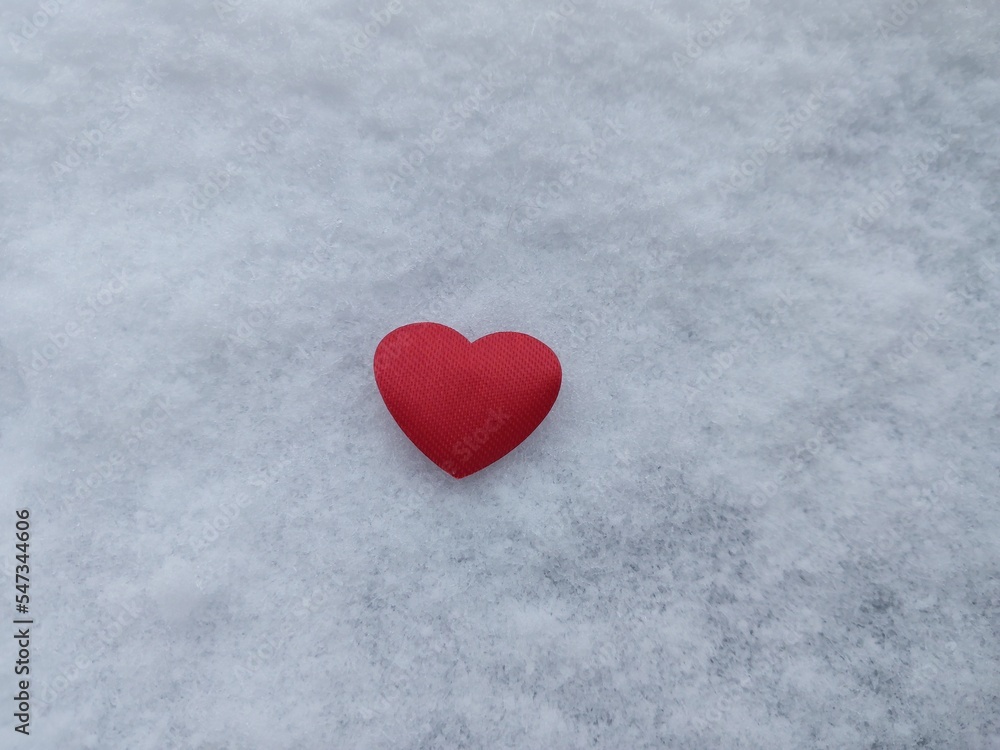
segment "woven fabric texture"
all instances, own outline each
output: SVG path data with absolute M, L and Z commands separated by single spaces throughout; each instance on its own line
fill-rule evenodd
M 437 323 L 415 323 L 398 328 L 385 336 L 376 349 L 374 360 L 375 380 L 386 406 L 405 434 L 430 460 L 457 479 L 468 476 L 497 461 L 523 442 L 545 418 L 559 394 L 562 374 L 558 358 L 548 346 L 527 334 L 512 332 L 496 332 L 470 343 L 461 333 Z

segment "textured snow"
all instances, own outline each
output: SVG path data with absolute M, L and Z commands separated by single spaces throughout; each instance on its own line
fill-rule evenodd
M 32 509 L 33 735 L 21 745 L 47 749 L 446 748 L 1000 748 L 1000 409 L 997 398 L 1000 313 L 1000 9 L 994 0 L 733 1 L 325 2 L 318 0 L 7 0 L 0 11 L 0 555 L 12 613 L 15 507 Z M 496 330 L 524 331 L 550 344 L 563 362 L 563 390 L 549 418 L 524 445 L 495 465 L 459 483 L 428 463 L 394 425 L 375 389 L 370 358 L 384 333 L 419 319 L 445 323 L 473 339 Z M 14 689 L 12 638 L 2 649 L 3 694 Z M 8 704 L 1 745 L 16 744 Z

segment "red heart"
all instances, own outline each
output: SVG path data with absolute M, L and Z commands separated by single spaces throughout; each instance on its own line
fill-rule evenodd
M 542 342 L 526 334 L 511 332 L 493 333 L 470 343 L 464 336 L 449 327 L 434 323 L 416 323 L 400 327 L 386 335 L 377 347 L 374 358 L 375 380 L 386 406 L 405 434 L 429 459 L 455 478 L 464 478 L 497 461 L 524 441 L 545 418 L 557 398 L 561 383 L 561 366 L 554 352 Z

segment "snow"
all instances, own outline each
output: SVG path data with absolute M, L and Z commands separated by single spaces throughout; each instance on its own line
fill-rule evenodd
M 690 748 L 1000 747 L 1000 497 L 998 408 L 1000 11 L 992 0 L 809 3 L 799 0 L 448 2 L 9 0 L 0 11 L 0 249 L 0 558 L 13 597 L 14 508 L 31 508 L 33 748 Z M 552 413 L 528 441 L 495 465 L 459 483 L 432 465 L 403 437 L 380 401 L 370 367 L 376 343 L 397 325 L 439 321 L 473 338 L 506 329 L 543 339 L 562 359 L 564 387 Z

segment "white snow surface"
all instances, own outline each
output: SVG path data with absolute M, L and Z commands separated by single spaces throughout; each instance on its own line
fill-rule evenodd
M 31 738 L 13 733 L 14 639 L 2 638 L 3 747 L 231 750 L 291 748 L 1000 748 L 1000 409 L 997 399 L 1000 314 L 1000 8 L 994 0 L 707 0 L 539 0 L 532 2 L 249 0 L 5 0 L 0 15 L 0 550 L 4 622 L 14 619 L 14 509 L 31 509 Z M 380 400 L 370 367 L 377 342 L 394 327 L 424 319 L 447 324 L 473 339 L 497 330 L 523 331 L 544 340 L 562 359 L 564 386 L 551 415 L 521 447 L 486 470 L 457 482 L 426 460 L 400 432 Z

